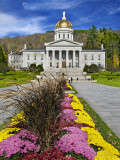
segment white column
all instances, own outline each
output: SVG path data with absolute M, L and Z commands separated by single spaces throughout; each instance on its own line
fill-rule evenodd
M 59 68 L 62 68 L 62 50 L 60 50 L 59 53 Z
M 79 68 L 81 68 L 81 51 L 79 49 Z
M 66 66 L 68 69 L 69 65 L 69 56 L 68 58 L 69 51 L 66 50 Z
M 50 51 L 46 50 L 46 62 L 47 60 L 46 68 L 47 68 L 51 67 L 49 65 L 49 52 Z
M 73 51 L 73 68 L 77 67 L 76 66 L 76 57 L 74 49 Z
M 52 68 L 55 68 L 55 50 L 53 50 L 52 53 Z

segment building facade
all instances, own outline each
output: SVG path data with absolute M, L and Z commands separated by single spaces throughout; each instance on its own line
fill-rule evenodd
M 14 55 L 11 51 L 11 53 L 8 58 L 9 60 L 9 65 L 14 65 L 16 69 L 23 68 L 27 68 L 33 63 L 37 65 L 41 64 L 45 70 L 55 69 L 56 67 L 56 71 L 58 68 L 59 70 L 63 68 L 73 68 L 81 70 L 83 70 L 84 66 L 87 65 L 95 64 L 99 66 L 100 67 L 105 68 L 105 51 L 102 44 L 100 49 L 92 50 L 82 49 L 83 45 L 83 43 L 79 43 L 74 41 L 73 38 L 73 31 L 74 33 L 73 27 L 70 21 L 67 20 L 65 16 L 65 12 L 63 12 L 63 16 L 61 20 L 57 22 L 54 32 L 54 41 L 47 43 L 45 43 L 45 49 L 37 49 L 31 50 L 27 49 L 26 44 L 25 46 L 20 56 L 19 54 L 17 58 L 21 60 L 18 66 L 17 62 L 18 64 L 18 61 L 12 61 L 16 63 L 11 63 L 14 56 Z

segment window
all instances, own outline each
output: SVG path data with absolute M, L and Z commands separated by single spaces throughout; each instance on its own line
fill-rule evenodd
M 101 58 L 100 54 L 98 57 L 98 60 L 102 59 Z
M 58 62 L 56 68 L 59 68 L 59 64 Z
M 94 56 L 92 54 L 92 60 L 94 60 Z
M 99 69 L 101 66 L 100 62 L 98 65 Z
M 87 60 L 87 55 L 85 55 L 85 60 Z
M 43 66 L 43 63 L 41 63 L 41 66 Z
M 71 63 L 69 63 L 69 68 L 71 68 Z
M 63 38 L 65 38 L 65 34 L 63 34 Z
M 69 35 L 68 33 L 68 37 L 69 39 Z
M 76 67 L 78 67 L 78 63 L 76 63 Z
M 60 39 L 60 35 L 59 33 L 59 37 Z
M 36 55 L 34 55 L 34 60 L 36 60 Z
M 52 67 L 52 62 L 50 62 L 50 67 Z
M 27 60 L 30 60 L 30 56 L 28 54 L 27 56 Z
M 29 62 L 28 64 L 27 62 L 28 68 L 30 66 Z
M 41 56 L 41 60 L 43 60 L 43 53 Z

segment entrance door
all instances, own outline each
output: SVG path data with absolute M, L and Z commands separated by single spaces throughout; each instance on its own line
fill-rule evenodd
M 66 68 L 66 61 L 62 61 L 62 68 Z

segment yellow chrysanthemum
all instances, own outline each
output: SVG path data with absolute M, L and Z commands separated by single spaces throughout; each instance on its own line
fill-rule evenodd
M 21 129 L 19 128 L 7 128 L 3 130 L 0 132 L 0 142 L 4 140 L 5 139 L 6 139 L 12 135 L 15 133 L 12 133 L 16 131 L 17 132 Z
M 75 111 L 75 116 L 79 119 L 75 120 L 75 122 L 80 123 L 85 123 L 89 125 L 90 126 L 95 127 L 95 124 L 94 124 L 92 119 L 88 114 L 87 112 L 83 110 L 81 111 L 77 110 L 79 111 Z
M 91 144 L 95 145 L 99 147 L 100 147 L 104 148 L 102 149 L 105 150 L 111 153 L 116 155 L 120 155 L 119 151 L 110 144 L 104 140 L 100 133 L 96 130 L 93 128 L 86 127 L 82 127 L 81 129 L 86 132 L 87 132 L 88 136 L 88 143 Z
M 76 96 L 73 94 L 68 94 L 70 98 L 71 96 L 73 100 L 73 101 L 79 104 L 81 104 L 81 103 L 77 97 L 78 96 Z
M 96 160 L 120 160 L 120 158 L 115 155 L 111 153 L 107 150 L 100 150 L 102 151 L 98 151 L 96 156 L 95 159 Z
M 72 103 L 71 101 L 71 104 L 73 108 L 74 109 L 78 109 L 83 110 L 83 105 L 81 103 L 77 103 L 73 101 Z
M 67 81 L 66 85 L 71 89 L 72 89 L 72 88 Z
M 12 118 L 12 123 L 11 124 L 12 126 L 17 124 L 21 122 L 25 122 L 25 117 L 24 119 L 23 111 L 22 111 L 16 115 Z

